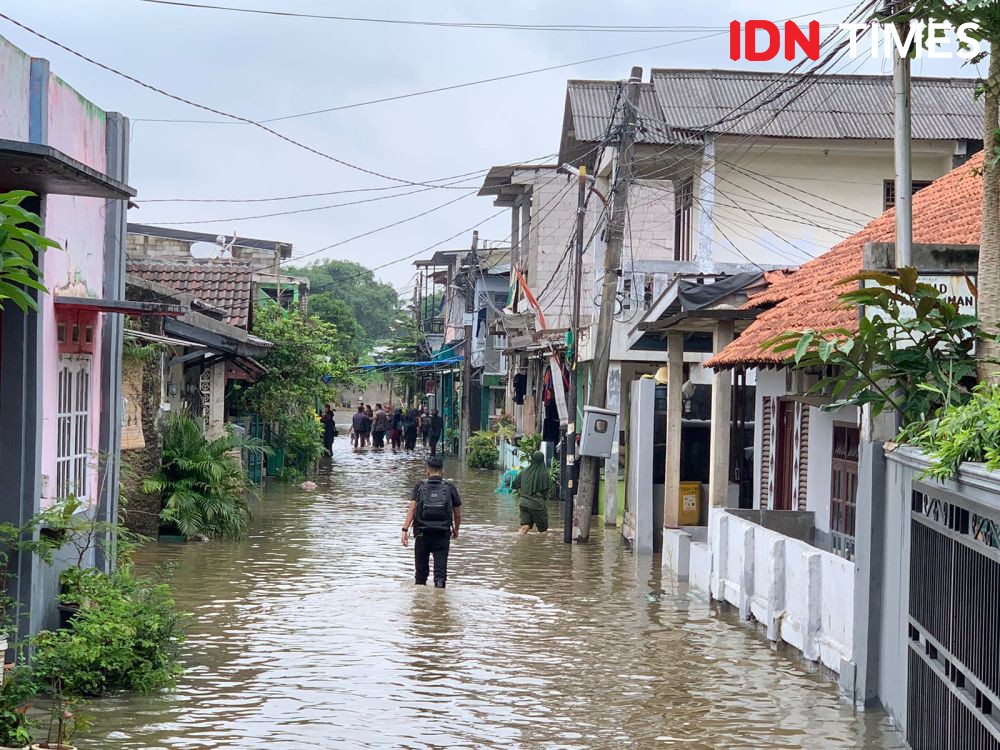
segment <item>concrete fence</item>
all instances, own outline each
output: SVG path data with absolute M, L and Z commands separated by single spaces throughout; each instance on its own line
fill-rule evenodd
M 849 561 L 721 510 L 711 513 L 708 544 L 690 543 L 690 584 L 696 588 L 706 588 L 713 599 L 727 602 L 738 608 L 741 618 L 761 622 L 770 640 L 786 642 L 802 652 L 806 659 L 819 662 L 838 674 L 852 668 L 853 640 L 854 564 Z

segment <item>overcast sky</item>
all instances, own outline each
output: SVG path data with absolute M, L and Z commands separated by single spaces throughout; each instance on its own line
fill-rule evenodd
M 421 27 L 276 17 L 156 5 L 134 0 L 37 0 L 3 4 L 5 13 L 68 46 L 167 91 L 256 121 L 672 43 L 669 47 L 500 82 L 274 123 L 274 129 L 320 150 L 373 171 L 418 182 L 545 156 L 558 150 L 567 78 L 623 79 L 633 64 L 650 67 L 752 67 L 729 61 L 727 35 L 686 42 L 709 32 L 641 33 L 561 33 Z M 133 120 L 130 182 L 139 192 L 140 208 L 129 213 L 130 222 L 154 223 L 199 221 L 179 228 L 292 242 L 295 257 L 439 206 L 464 194 L 440 189 L 368 204 L 258 219 L 240 217 L 323 206 L 380 195 L 368 193 L 267 203 L 141 203 L 146 198 L 255 198 L 373 187 L 393 184 L 322 159 L 246 125 L 146 122 L 144 118 L 218 119 L 142 88 L 88 64 L 0 19 L 0 34 L 33 55 L 51 59 L 53 71 L 102 108 L 122 112 Z M 747 1 L 665 2 L 661 0 L 544 0 L 472 1 L 213 0 L 215 4 L 314 13 L 439 21 L 725 27 L 734 19 L 760 18 L 762 3 Z M 420 251 L 498 212 L 490 199 L 471 195 L 424 217 L 312 256 L 351 259 L 373 267 Z M 768 0 L 766 16 L 775 20 L 845 4 L 837 0 Z M 377 275 L 405 291 L 414 271 L 409 260 L 380 270 Z M 924 61 L 913 72 L 928 75 L 971 75 L 949 61 Z M 479 228 L 485 239 L 506 240 L 510 221 L 504 214 Z M 842 21 L 851 8 L 843 7 L 813 16 L 828 24 Z M 442 247 L 466 246 L 468 233 Z M 880 72 L 877 64 L 868 62 L 861 72 Z M 781 59 L 771 69 L 787 69 Z M 402 186 L 395 193 L 419 189 Z

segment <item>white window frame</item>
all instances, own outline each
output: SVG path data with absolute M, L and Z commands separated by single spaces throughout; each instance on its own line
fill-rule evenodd
M 92 355 L 59 355 L 57 380 L 57 410 L 56 481 L 56 499 L 63 499 L 72 494 L 82 500 L 87 500 L 90 489 L 90 464 L 91 458 L 90 439 L 91 417 Z

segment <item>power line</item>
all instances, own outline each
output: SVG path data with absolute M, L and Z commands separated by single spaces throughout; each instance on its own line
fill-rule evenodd
M 727 32 L 729 30 L 710 26 L 658 26 L 603 24 L 527 24 L 459 21 L 455 22 L 314 14 L 300 12 L 280 11 L 169 0 L 138 0 L 146 3 L 183 8 L 221 11 L 293 18 L 361 23 L 460 29 L 529 31 L 540 32 L 613 33 L 662 33 L 713 30 Z M 837 10 L 851 6 L 845 5 L 830 10 Z
M 369 192 L 379 192 L 400 189 L 398 185 L 347 189 L 333 191 L 255 198 L 175 198 L 143 199 L 135 201 L 142 204 L 161 203 L 254 203 L 277 202 L 291 200 Z M 443 183 L 461 178 L 470 178 L 486 174 L 489 170 L 480 169 L 475 171 L 432 180 L 426 180 L 427 184 L 442 182 Z M 439 184 L 438 189 L 464 189 Z M 538 159 L 551 158 L 552 154 Z
M 137 122 L 189 123 L 202 124 L 254 124 L 258 125 L 352 109 L 470 87 L 479 85 L 524 77 L 627 56 L 671 47 L 690 42 L 699 41 L 720 36 L 729 32 L 725 31 L 690 38 L 653 46 L 529 70 L 413 92 L 374 99 L 261 120 L 255 123 L 214 120 L 207 120 L 163 118 L 132 118 Z
M 233 222 L 254 220 L 322 211 L 336 208 L 354 206 L 371 203 L 428 192 L 436 188 L 428 187 L 401 193 L 321 206 L 255 215 L 234 217 L 165 222 L 161 221 L 154 222 L 158 226 L 173 226 Z M 478 187 L 472 188 L 465 186 L 466 196 L 478 192 Z
M 467 193 L 425 211 L 353 236 L 336 242 L 316 250 L 311 251 L 296 258 L 293 260 L 299 261 L 303 259 L 357 240 L 415 220 L 421 218 L 471 196 L 474 193 Z M 289 263 L 294 259 L 288 258 Z
M 271 135 L 296 147 L 342 166 L 392 182 L 421 187 L 435 187 L 431 184 L 412 181 L 387 175 L 346 161 L 289 137 L 269 127 L 265 124 L 206 105 L 166 91 L 85 55 L 55 40 L 0 12 L 0 17 L 29 33 L 93 65 L 153 92 L 195 108 L 245 124 L 253 126 Z
M 723 30 L 702 36 L 694 37 L 645 48 L 525 71 L 414 92 L 368 100 L 326 108 L 260 120 L 259 123 L 269 123 L 351 109 L 464 88 L 472 86 L 517 78 L 626 56 L 670 47 L 695 41 L 699 41 L 724 35 L 729 30 Z M 205 124 L 241 124 L 222 120 L 201 120 L 177 118 L 131 118 L 136 122 L 186 123 Z M 831 12 L 847 7 L 851 7 L 853 3 L 797 16 L 792 16 L 789 20 Z

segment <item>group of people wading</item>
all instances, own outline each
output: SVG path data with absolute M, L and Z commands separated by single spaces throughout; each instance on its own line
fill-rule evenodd
M 437 455 L 437 447 L 443 433 L 443 420 L 437 410 L 429 411 L 426 406 L 420 409 L 413 407 L 406 409 L 401 405 L 392 410 L 390 405 L 385 409 L 382 404 L 376 404 L 374 409 L 369 405 L 360 404 L 352 419 L 350 436 L 352 447 L 359 449 L 370 447 L 374 449 L 385 449 L 387 436 L 390 448 L 394 451 L 414 451 L 418 438 L 424 447 L 428 447 L 432 456 Z

